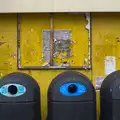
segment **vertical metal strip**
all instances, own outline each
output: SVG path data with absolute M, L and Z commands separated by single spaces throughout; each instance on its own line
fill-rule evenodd
M 54 45 L 54 18 L 52 12 L 50 15 L 50 66 L 53 66 L 53 59 Z
M 91 49 L 92 49 L 91 40 L 91 17 L 90 13 L 85 13 L 86 19 L 88 22 L 87 26 L 86 24 L 86 28 L 88 31 L 88 65 L 89 63 L 88 67 L 91 68 L 92 66 L 92 56 L 91 52 L 92 54 Z
M 92 65 L 93 67 L 92 62 L 92 17 L 91 13 L 89 13 L 90 15 L 90 41 L 89 39 L 90 45 L 90 67 L 92 70 Z
M 18 68 L 21 68 L 20 57 L 20 14 L 17 14 L 17 64 Z

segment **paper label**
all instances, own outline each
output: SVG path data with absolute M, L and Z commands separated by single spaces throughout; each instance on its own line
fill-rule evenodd
M 97 76 L 96 79 L 96 90 L 100 90 L 102 82 L 103 82 L 104 78 L 103 76 Z
M 108 75 L 113 72 L 116 71 L 116 58 L 113 56 L 106 56 L 105 59 L 105 75 Z

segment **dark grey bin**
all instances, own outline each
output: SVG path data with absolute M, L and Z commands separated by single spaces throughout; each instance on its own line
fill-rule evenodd
M 102 120 L 120 120 L 120 71 L 116 71 L 112 73 L 105 78 L 101 86 L 100 93 L 100 109 L 101 107 L 100 118 Z
M 82 74 L 78 72 L 77 72 L 68 71 L 58 75 L 51 83 L 48 90 L 48 113 L 47 120 L 96 120 L 96 95 L 95 90 L 92 84 L 87 77 Z
M 40 90 L 39 86 L 35 80 L 33 78 L 26 74 L 24 73 L 17 72 L 9 74 L 7 76 L 3 77 L 0 81 L 0 120 L 41 120 L 40 100 Z

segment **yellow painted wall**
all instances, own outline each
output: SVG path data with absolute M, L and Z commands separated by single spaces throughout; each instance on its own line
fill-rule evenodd
M 92 16 L 92 59 L 93 69 L 90 71 L 79 71 L 81 72 L 89 77 L 91 81 L 95 84 L 96 76 L 105 76 L 104 73 L 104 56 L 111 55 L 112 55 L 116 56 L 117 64 L 117 69 L 119 69 L 120 61 L 120 55 L 119 57 L 120 47 L 119 39 L 120 33 L 120 13 L 93 13 Z M 38 48 L 41 47 L 41 33 L 40 31 L 42 27 L 47 26 L 44 28 L 49 29 L 49 22 L 44 18 L 48 19 L 47 13 L 46 15 L 36 14 L 24 14 L 25 15 L 22 15 L 21 23 L 22 21 L 21 30 L 21 41 L 22 39 L 21 56 L 23 65 L 28 64 L 38 65 L 40 61 L 40 58 L 41 50 Z M 0 14 L 0 67 L 0 75 L 1 77 L 7 74 L 12 72 L 17 71 L 17 41 L 16 24 L 17 26 L 16 18 L 16 14 Z M 47 101 L 47 90 L 50 83 L 55 76 L 64 71 L 62 70 L 45 70 L 40 70 L 34 71 L 36 70 L 29 71 L 25 70 L 27 71 L 20 71 L 26 73 L 34 77 L 40 85 L 41 86 L 41 90 L 42 112 L 42 116 L 43 120 L 45 120 L 46 116 Z M 76 37 L 76 40 L 80 38 L 82 45 L 87 37 L 87 32 L 85 28 L 86 22 L 85 18 L 82 17 L 84 16 L 76 17 L 81 22 L 78 22 L 81 27 L 80 28 L 78 27 L 80 35 L 81 36 Z M 32 47 L 37 53 L 38 54 L 34 57 L 30 57 L 34 62 L 27 62 L 29 57 L 26 57 L 25 52 L 31 50 Z M 77 47 L 78 51 L 83 50 L 87 51 L 87 48 L 83 46 L 84 47 Z M 99 117 L 99 99 L 97 99 L 97 111 Z M 64 26 L 58 26 L 60 24 L 56 22 L 56 23 L 58 28 L 62 28 Z M 24 45 L 28 40 L 29 42 L 29 46 L 28 44 L 26 48 Z M 67 24 L 69 29 L 70 22 L 69 22 L 65 24 L 66 25 Z M 97 92 L 97 98 L 99 98 L 99 92 Z M 56 19 L 59 19 L 60 16 L 56 16 Z M 64 19 L 68 19 L 63 16 L 63 18 L 64 18 L 62 22 L 64 22 Z M 72 19 L 73 21 L 73 18 L 69 18 Z M 73 24 L 76 25 L 77 23 Z
M 95 13 L 93 14 L 92 15 L 92 40 L 93 48 L 92 46 L 93 52 L 92 50 L 93 55 L 92 62 L 93 62 L 92 79 L 95 83 L 96 77 L 97 76 L 104 76 L 105 78 L 104 69 L 104 57 L 107 56 L 115 56 L 116 58 L 116 66 L 118 71 L 120 68 L 120 35 L 120 22 L 119 24 L 120 18 L 120 13 Z M 99 92 L 97 92 L 98 108 L 97 107 L 98 114 L 99 116 Z

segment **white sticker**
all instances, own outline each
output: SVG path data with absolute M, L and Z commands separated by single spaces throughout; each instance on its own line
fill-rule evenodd
M 96 90 L 100 90 L 102 82 L 103 82 L 104 78 L 103 76 L 97 76 L 96 79 Z
M 108 75 L 113 72 L 116 71 L 116 58 L 113 56 L 106 56 L 105 59 L 105 75 Z

